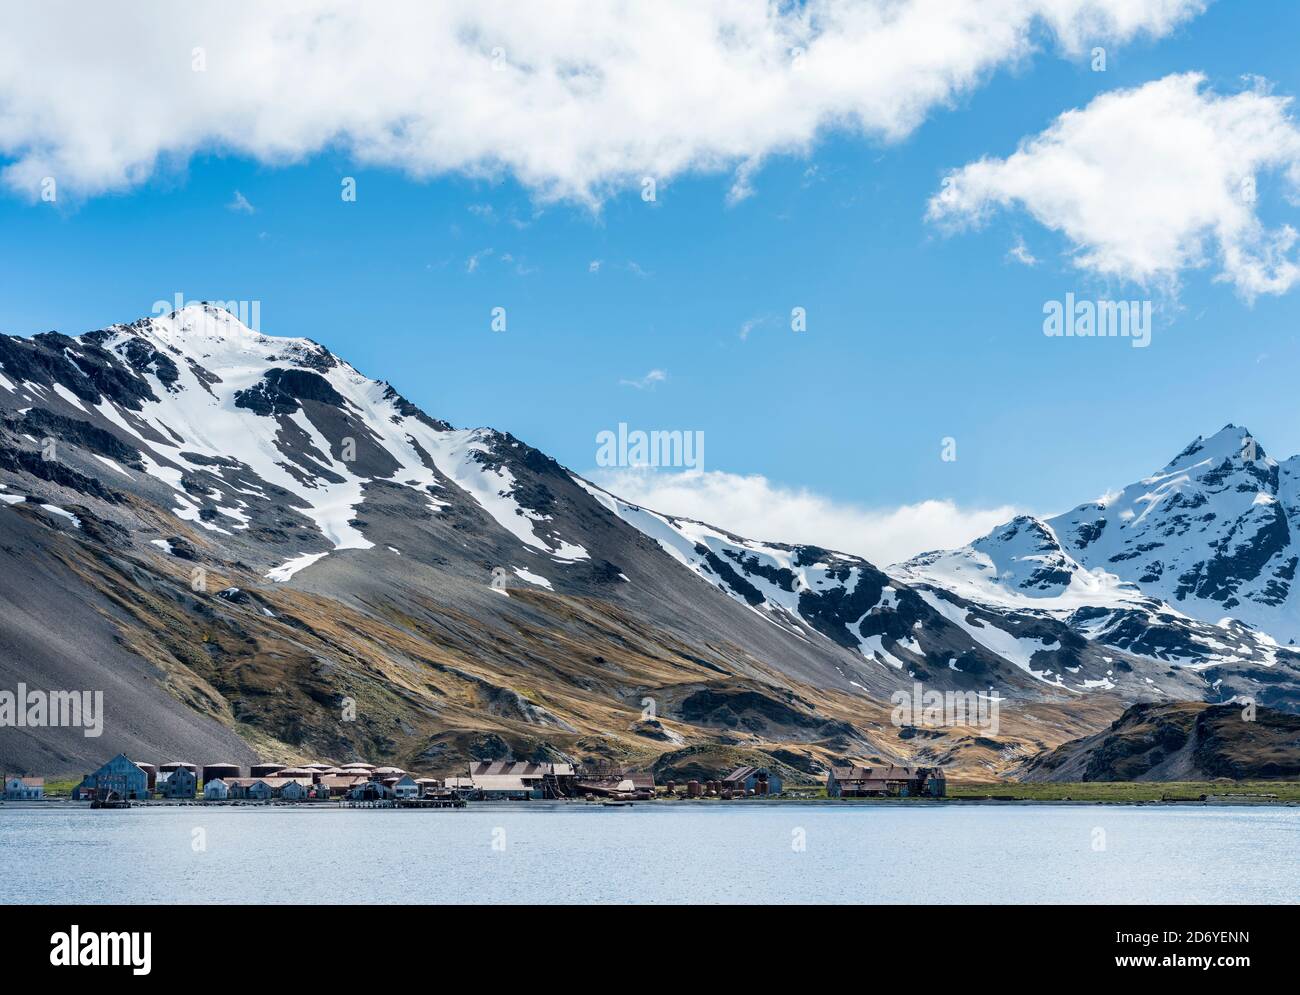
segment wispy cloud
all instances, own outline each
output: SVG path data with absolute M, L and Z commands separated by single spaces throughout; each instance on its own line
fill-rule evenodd
M 1017 238 L 1015 243 L 1008 252 L 1008 258 L 1029 267 L 1033 267 L 1037 265 L 1039 261 L 1028 248 L 1022 238 Z
M 747 341 L 752 332 L 761 327 L 771 324 L 777 319 L 772 315 L 762 315 L 750 318 L 743 322 L 739 331 L 739 338 L 743 341 Z
M 471 274 L 476 272 L 479 268 L 481 260 L 485 259 L 491 256 L 494 250 L 490 247 L 481 250 L 466 259 L 466 272 Z
M 633 387 L 637 389 L 652 389 L 657 384 L 666 380 L 668 375 L 666 371 L 656 368 L 649 371 L 642 377 L 635 379 L 622 379 L 618 382 L 622 385 Z
M 754 156 L 741 163 L 736 169 L 734 177 L 726 199 L 729 205 L 734 205 L 753 196 L 754 192 L 753 179 L 761 166 L 762 160 L 760 156 Z
M 227 209 L 234 212 L 251 214 L 255 213 L 255 208 L 250 202 L 239 190 L 235 190 L 231 201 L 226 205 Z
M 594 274 L 599 273 L 602 265 L 602 260 L 591 260 L 588 265 L 588 272 Z
M 530 275 L 537 272 L 537 267 L 531 265 L 522 259 L 517 258 L 511 253 L 508 252 L 501 255 L 500 259 L 502 263 L 512 266 L 516 275 L 523 276 Z

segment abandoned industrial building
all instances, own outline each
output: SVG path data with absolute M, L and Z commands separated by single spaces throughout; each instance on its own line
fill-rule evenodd
M 829 771 L 826 788 L 828 797 L 837 798 L 880 797 L 942 797 L 946 795 L 946 780 L 941 770 L 931 767 L 908 767 L 884 765 L 877 767 L 863 767 L 855 766 L 833 767 Z
M 735 769 L 723 779 L 723 790 L 738 791 L 762 796 L 780 794 L 782 790 L 782 780 L 779 775 L 767 769 L 750 766 L 742 766 Z
M 150 778 L 148 773 L 124 754 L 118 754 L 93 773 L 87 775 L 73 792 L 73 799 L 122 801 L 147 799 L 151 795 Z
M 44 777 L 34 777 L 6 775 L 3 778 L 3 799 L 7 801 L 23 801 L 38 800 L 44 798 L 45 782 Z
M 478 761 L 468 764 L 464 773 L 441 778 L 417 776 L 395 766 L 354 762 L 338 765 L 316 762 L 294 766 L 270 761 L 251 765 L 245 777 L 240 766 L 226 762 L 197 765 L 184 761 L 171 761 L 157 766 L 119 754 L 83 780 L 71 794 L 74 799 L 119 804 L 155 798 L 212 802 L 333 801 L 344 805 L 392 807 L 462 805 L 468 801 L 596 800 L 614 804 L 668 797 L 732 799 L 781 796 L 785 788 L 781 774 L 771 767 L 740 765 L 718 780 L 692 781 L 680 786 L 670 780 L 661 791 L 652 773 L 625 769 L 607 761 L 579 766 L 568 762 Z M 835 765 L 828 770 L 825 793 L 829 798 L 945 797 L 947 781 L 941 769 L 933 767 Z M 39 798 L 44 787 L 41 778 L 5 778 L 6 798 Z

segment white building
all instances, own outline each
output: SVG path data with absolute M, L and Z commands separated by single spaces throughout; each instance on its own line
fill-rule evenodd
M 223 801 L 229 798 L 229 788 L 225 781 L 219 779 L 215 779 L 204 783 L 204 796 L 205 800 L 214 801 Z
M 31 800 L 44 799 L 44 777 L 35 777 L 6 776 L 3 788 L 3 800 Z
M 415 799 L 419 798 L 420 792 L 420 785 L 408 773 L 400 778 L 392 786 L 393 796 L 398 799 Z

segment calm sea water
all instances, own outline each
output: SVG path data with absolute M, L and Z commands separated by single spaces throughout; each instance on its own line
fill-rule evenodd
M 1180 903 L 1295 902 L 1300 894 L 1300 808 L 1073 807 L 896 805 L 638 805 L 631 808 L 500 804 L 457 810 L 314 810 L 310 807 L 162 807 L 107 812 L 63 805 L 38 809 L 0 808 L 0 903 L 190 903 L 555 902 Z

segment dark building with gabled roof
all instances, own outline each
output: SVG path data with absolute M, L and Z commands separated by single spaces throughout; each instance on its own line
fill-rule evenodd
M 884 765 L 876 767 L 850 766 L 833 766 L 828 774 L 827 793 L 829 797 L 916 797 L 920 796 L 941 797 L 946 794 L 946 778 L 939 768 Z
M 724 790 L 751 792 L 759 795 L 778 794 L 782 791 L 782 780 L 779 775 L 767 768 L 744 765 L 735 769 L 723 779 L 722 786 Z

